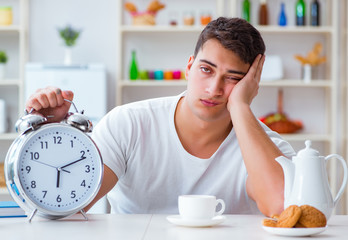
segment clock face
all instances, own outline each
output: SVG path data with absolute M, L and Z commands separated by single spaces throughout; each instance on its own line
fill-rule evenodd
M 102 175 L 102 162 L 98 150 L 91 139 L 79 130 L 69 126 L 65 126 L 61 124 L 48 124 L 31 133 L 27 140 L 22 146 L 17 163 L 18 178 L 22 189 L 31 202 L 35 204 L 39 210 L 42 210 L 47 213 L 67 213 L 72 211 L 79 210 L 88 204 L 94 197 L 99 189 Z

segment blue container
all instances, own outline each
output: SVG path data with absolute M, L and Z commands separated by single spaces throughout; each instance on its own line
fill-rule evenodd
M 163 80 L 164 76 L 164 72 L 161 70 L 155 70 L 154 73 L 154 79 L 157 80 Z

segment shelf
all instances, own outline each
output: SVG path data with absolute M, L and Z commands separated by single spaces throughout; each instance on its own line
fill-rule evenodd
M 18 135 L 18 133 L 0 133 L 0 140 L 4 140 L 13 141 Z
M 20 26 L 16 25 L 11 25 L 9 26 L 0 26 L 0 32 L 19 32 L 23 29 Z
M 0 195 L 5 194 L 9 194 L 8 189 L 4 187 L 0 187 Z
M 124 81 L 120 81 L 121 86 L 124 87 L 132 87 L 132 86 L 136 87 L 153 86 L 185 86 L 187 85 L 187 81 L 185 80 L 133 80 L 135 81 L 127 80 L 122 80 Z
M 329 88 L 332 86 L 333 82 L 329 80 L 312 80 L 311 82 L 307 83 L 306 84 L 303 80 L 295 79 L 282 79 L 284 80 L 266 81 L 262 81 L 260 82 L 260 86 L 271 87 L 314 87 Z
M 301 80 L 297 79 L 283 79 L 285 80 L 266 81 L 262 81 L 260 82 L 260 86 L 267 87 L 310 87 L 329 88 L 333 85 L 332 81 L 328 80 L 313 80 L 309 83 L 306 83 Z M 186 86 L 188 81 L 184 80 L 133 80 L 135 81 L 127 80 L 123 80 L 121 81 L 120 82 L 120 86 L 125 87 L 133 87 L 160 86 Z
M 285 140 L 290 141 L 304 141 L 305 138 L 305 140 L 320 141 L 329 142 L 332 140 L 332 136 L 327 134 L 313 134 L 300 133 L 296 134 L 281 134 L 281 135 Z
M 322 34 L 330 34 L 333 32 L 333 28 L 329 26 L 319 26 L 321 27 L 305 26 L 301 27 L 297 26 L 283 26 L 285 27 L 279 26 L 255 26 L 260 32 L 265 33 L 277 33 L 306 34 L 311 34 L 315 33 Z
M 20 86 L 21 84 L 20 80 L 16 79 L 6 79 L 4 80 L 0 80 L 0 86 Z
M 128 25 L 125 25 L 121 26 L 121 32 L 131 33 L 132 32 L 136 33 L 147 32 L 151 33 L 156 32 L 166 33 L 171 32 L 175 33 L 180 32 L 190 32 L 199 33 L 203 30 L 203 26 L 169 26 L 165 25 L 145 26 L 138 26 Z
M 147 33 L 145 32 L 151 33 L 158 32 L 163 33 L 167 33 L 174 32 L 172 33 L 185 32 L 200 33 L 204 27 L 202 26 L 176 26 L 162 25 L 148 26 L 144 26 L 122 25 L 121 28 L 121 32 L 128 33 L 142 33 L 140 32 Z M 287 26 L 283 27 L 279 26 L 255 26 L 260 32 L 265 33 L 286 33 L 307 34 L 305 33 L 311 34 L 315 33 L 322 34 L 330 34 L 333 32 L 333 28 L 329 26 L 314 27 L 310 26 L 299 27 L 297 26 Z

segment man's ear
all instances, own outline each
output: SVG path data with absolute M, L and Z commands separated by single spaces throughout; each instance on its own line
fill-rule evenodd
M 194 57 L 192 54 L 189 58 L 185 71 L 185 77 L 187 81 L 188 79 L 189 72 L 191 68 L 194 61 Z

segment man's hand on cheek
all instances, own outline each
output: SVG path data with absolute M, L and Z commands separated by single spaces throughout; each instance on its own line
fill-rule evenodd
M 231 108 L 238 104 L 245 104 L 250 105 L 252 101 L 258 92 L 260 79 L 263 65 L 266 56 L 259 54 L 255 59 L 253 63 L 249 69 L 247 74 L 233 87 L 228 99 L 227 107 L 230 112 Z

